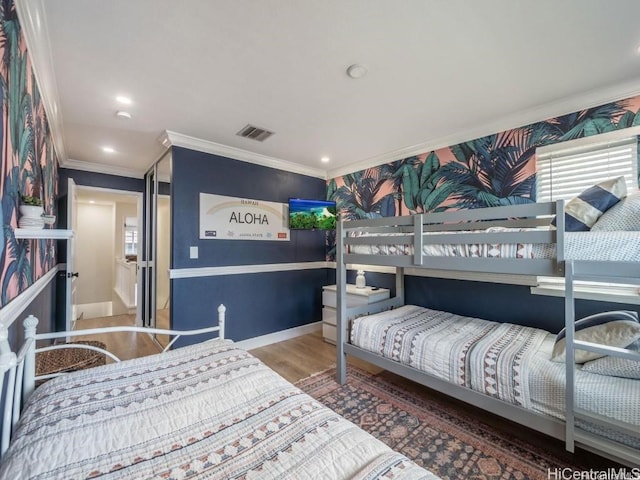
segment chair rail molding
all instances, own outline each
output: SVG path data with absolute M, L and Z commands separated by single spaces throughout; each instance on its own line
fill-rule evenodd
M 216 276 L 242 274 L 247 274 L 277 272 L 316 269 L 330 268 L 329 263 L 325 261 L 319 261 L 315 262 L 309 262 L 287 263 L 265 264 L 239 265 L 231 266 L 209 267 L 183 268 L 169 270 L 169 278 L 173 280 L 178 279 Z

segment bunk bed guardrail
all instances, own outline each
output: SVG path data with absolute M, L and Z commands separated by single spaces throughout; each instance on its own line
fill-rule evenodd
M 564 215 L 556 215 L 564 210 L 564 200 L 555 202 L 535 203 L 510 206 L 462 210 L 447 212 L 349 221 L 339 220 L 336 237 L 337 247 L 342 247 L 342 257 L 338 254 L 336 259 L 345 263 L 413 267 L 425 267 L 436 269 L 518 274 L 524 271 L 532 275 L 561 276 L 564 263 Z M 525 244 L 550 245 L 556 252 L 548 258 L 487 258 L 467 257 L 463 258 L 430 256 L 424 254 L 424 247 L 429 245 L 500 244 Z M 412 246 L 412 255 L 375 255 L 351 252 L 361 245 L 375 246 L 390 245 Z M 556 229 L 540 228 L 548 225 L 555 215 Z

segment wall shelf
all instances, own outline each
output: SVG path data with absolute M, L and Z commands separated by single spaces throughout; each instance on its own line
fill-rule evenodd
M 64 229 L 30 229 L 18 228 L 14 230 L 14 234 L 16 239 L 68 239 L 73 237 L 73 231 Z

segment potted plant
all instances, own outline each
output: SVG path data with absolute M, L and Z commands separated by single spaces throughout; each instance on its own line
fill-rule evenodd
M 19 208 L 20 213 L 22 218 L 40 220 L 37 223 L 39 227 L 41 221 L 42 221 L 41 217 L 44 212 L 42 205 L 41 199 L 38 197 L 26 195 L 21 195 L 21 204 Z

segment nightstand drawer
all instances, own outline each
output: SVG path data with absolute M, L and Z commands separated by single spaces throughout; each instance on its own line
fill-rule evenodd
M 329 324 L 335 326 L 336 324 L 336 310 L 332 308 L 323 307 L 322 312 L 322 320 L 325 324 Z
M 324 340 L 334 344 L 336 343 L 337 333 L 336 326 L 325 324 L 323 322 L 322 329 Z
M 346 294 L 346 298 L 347 308 L 357 306 L 364 305 L 389 298 L 388 290 L 375 294 L 377 295 L 368 295 Z M 322 302 L 324 306 L 335 307 L 337 306 L 337 297 L 335 291 L 323 291 L 322 296 Z

